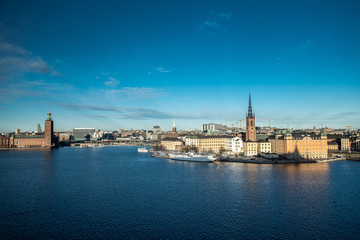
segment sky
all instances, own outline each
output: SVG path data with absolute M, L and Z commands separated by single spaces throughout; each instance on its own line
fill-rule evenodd
M 257 126 L 268 126 L 270 117 L 272 126 L 297 128 L 330 127 L 335 128 L 360 127 L 360 1 L 333 0 L 235 1 L 186 1 L 134 0 L 126 1 L 28 1 L 2 0 L 0 4 L 0 132 L 9 132 L 19 128 L 23 131 L 34 130 L 39 122 L 43 128 L 47 111 L 51 110 L 56 131 L 70 130 L 77 127 L 89 127 L 106 130 L 131 129 L 151 129 L 155 124 L 166 130 L 171 130 L 174 117 L 179 130 L 201 129 L 202 123 L 223 123 L 226 118 L 228 126 L 245 118 L 250 91 Z

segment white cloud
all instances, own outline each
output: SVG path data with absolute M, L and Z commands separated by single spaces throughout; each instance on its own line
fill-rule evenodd
M 161 73 L 167 73 L 171 72 L 171 71 L 163 67 L 159 67 L 155 68 L 155 70 Z
M 120 84 L 120 81 L 113 77 L 108 77 L 108 81 L 105 81 L 104 84 L 108 86 L 114 87 Z

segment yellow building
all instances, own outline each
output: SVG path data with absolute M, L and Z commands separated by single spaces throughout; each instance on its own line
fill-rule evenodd
M 218 153 L 221 151 L 225 150 L 225 143 L 227 138 L 230 138 L 227 136 L 219 136 L 213 135 L 215 136 L 199 136 L 198 147 L 199 152 L 202 153 L 212 152 L 213 153 Z
M 334 151 L 339 150 L 339 144 L 337 142 L 333 141 L 334 142 L 328 142 L 328 149 L 329 151 L 332 150 Z
M 244 155 L 247 156 L 254 156 L 258 154 L 258 142 L 246 141 L 244 142 L 243 143 Z
M 287 159 L 328 159 L 328 149 L 327 138 L 325 134 L 321 131 L 319 135 L 315 134 L 304 133 L 304 132 L 292 134 L 289 130 L 285 134 L 277 135 L 273 138 L 269 138 L 269 142 L 271 142 L 272 151 Z
M 179 139 L 175 138 L 165 138 L 161 140 L 161 145 L 162 149 L 172 151 L 179 151 L 181 147 L 182 146 L 184 145 L 183 141 Z

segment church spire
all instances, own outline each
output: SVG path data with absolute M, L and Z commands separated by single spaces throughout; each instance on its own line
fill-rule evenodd
M 247 117 L 251 117 L 250 118 L 254 117 L 254 115 L 252 109 L 251 98 L 251 94 L 249 91 L 249 103 Z
M 175 134 L 176 130 L 175 118 L 173 120 L 173 131 Z

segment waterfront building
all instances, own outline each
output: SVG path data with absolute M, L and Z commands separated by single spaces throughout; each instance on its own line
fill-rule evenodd
M 356 145 L 355 150 L 360 151 L 360 139 L 358 138 L 357 137 L 356 142 L 355 147 Z
M 243 144 L 244 154 L 246 156 L 253 156 L 258 155 L 258 142 L 246 141 L 245 140 Z
M 220 124 L 213 123 L 210 123 L 206 124 L 202 124 L 202 131 L 205 132 L 209 132 L 218 131 L 222 130 L 223 126 Z
M 243 140 L 241 138 L 237 137 L 232 137 L 234 138 L 226 138 L 225 141 L 225 150 L 229 152 L 236 153 L 238 154 L 239 153 L 243 152 Z
M 197 147 L 198 149 L 199 145 L 199 138 L 198 136 L 188 135 L 190 136 L 186 136 L 184 139 L 185 143 L 185 145 L 193 147 Z
M 175 138 L 165 138 L 161 140 L 161 145 L 162 149 L 172 151 L 180 151 L 182 146 L 184 145 L 184 143 L 181 139 Z
M 331 151 L 335 151 L 339 150 L 339 144 L 335 141 L 331 141 L 333 142 L 328 142 L 328 150 Z
M 56 142 L 56 138 L 54 135 L 53 127 L 53 123 L 50 110 L 49 111 L 47 115 L 47 119 L 45 121 L 45 130 L 43 135 L 16 135 L 16 134 L 11 137 L 11 141 L 10 145 L 14 147 L 52 147 Z
M 280 134 L 278 134 L 268 139 L 271 144 L 272 152 L 278 154 L 282 157 L 288 159 L 328 159 L 328 150 L 327 137 L 321 130 L 320 134 L 302 132 L 292 133 L 289 130 Z
M 258 141 L 257 144 L 258 142 L 257 147 L 257 152 L 260 153 L 271 153 L 271 143 L 267 141 L 263 140 L 264 141 Z
M 342 137 L 341 140 L 341 150 L 344 151 L 349 151 L 350 149 L 350 139 L 347 137 Z
M 73 131 L 73 136 L 75 141 L 81 141 L 90 140 L 95 132 L 95 128 L 74 128 Z
M 0 136 L 0 148 L 9 148 L 10 146 L 10 138 L 9 136 L 1 135 Z
M 209 136 L 199 136 L 199 144 L 198 149 L 200 153 L 205 153 L 209 152 L 216 153 L 220 153 L 221 151 L 225 151 L 225 145 L 226 139 L 231 138 L 233 138 L 228 136 L 211 135 Z
M 248 111 L 246 115 L 246 141 L 256 141 L 256 136 L 255 119 L 255 114 L 252 109 L 251 98 L 250 92 L 249 94 L 249 100 Z

